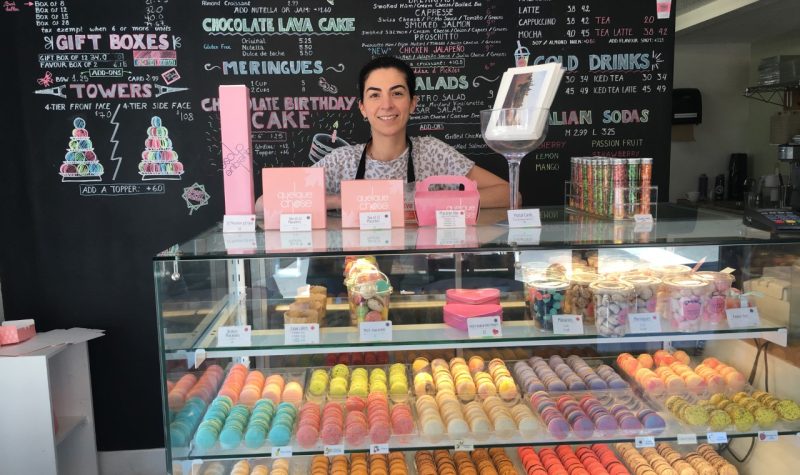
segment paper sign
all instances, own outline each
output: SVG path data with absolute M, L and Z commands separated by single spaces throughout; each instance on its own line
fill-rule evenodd
M 696 434 L 692 433 L 687 434 L 686 433 L 682 434 L 677 434 L 677 443 L 680 445 L 697 445 L 697 438 Z
M 206 352 L 204 348 L 200 348 L 192 352 L 187 353 L 187 365 L 188 369 L 199 368 L 201 364 L 205 361 L 206 357 Z
M 225 215 L 223 223 L 223 233 L 235 232 L 255 232 L 256 220 L 254 213 L 250 215 Z
M 582 335 L 584 332 L 582 319 L 582 315 L 574 314 L 564 314 L 560 315 L 553 315 L 553 334 L 572 335 Z
M 727 267 L 720 271 L 722 273 L 730 274 L 736 271 L 734 270 L 736 269 L 729 267 Z
M 635 448 L 648 448 L 655 447 L 655 441 L 654 437 L 650 436 L 636 436 L 635 439 Z
M 378 321 L 376 322 L 363 322 L 359 323 L 359 337 L 361 342 L 392 341 L 392 321 Z
M 488 316 L 484 317 L 476 317 L 468 318 L 467 321 L 468 332 L 469 338 L 502 338 L 502 332 L 501 321 L 498 316 Z
M 391 216 L 391 211 L 380 211 L 378 212 L 363 212 L 359 213 L 359 227 L 363 230 L 386 229 L 392 229 Z
M 389 454 L 389 447 L 388 443 L 384 443 L 382 444 L 371 444 L 370 447 L 370 454 Z
M 631 313 L 628 315 L 629 327 L 631 333 L 661 333 L 660 319 L 656 313 L 649 312 L 647 313 Z
M 728 441 L 727 432 L 707 432 L 707 443 L 714 443 L 718 444 L 727 443 Z
M 221 347 L 238 346 L 251 346 L 251 338 L 252 334 L 250 325 L 244 325 L 242 326 L 223 326 L 219 328 L 217 336 L 217 345 Z
M 469 444 L 464 442 L 464 440 L 458 439 L 457 438 L 454 442 L 454 450 L 457 451 L 473 451 L 474 449 L 474 444 Z
M 636 214 L 635 213 L 634 218 L 635 223 L 644 223 L 648 222 L 652 223 L 653 222 L 653 218 L 651 214 Z
M 281 232 L 291 232 L 312 231 L 312 221 L 310 213 L 285 213 L 280 215 L 280 226 L 279 228 Z
M 327 456 L 344 455 L 344 447 L 343 443 L 338 445 L 324 445 L 324 455 Z
M 281 447 L 271 447 L 271 458 L 288 458 L 293 456 L 293 450 L 291 446 L 285 446 Z
M 320 330 L 319 325 L 315 323 L 309 324 L 284 324 L 285 336 L 284 345 L 311 345 L 320 343 Z
M 768 431 L 758 431 L 758 440 L 764 442 L 772 442 L 778 440 L 778 432 L 775 430 Z
M 507 212 L 509 227 L 514 228 L 541 227 L 540 210 L 538 209 L 526 209 L 508 210 Z
M 751 307 L 747 308 L 737 308 L 725 309 L 729 327 L 736 328 L 759 326 L 760 321 L 757 307 Z
M 462 210 L 436 210 L 436 228 L 466 228 L 466 213 Z

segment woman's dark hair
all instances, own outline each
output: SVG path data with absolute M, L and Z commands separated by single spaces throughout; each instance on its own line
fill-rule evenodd
M 415 94 L 415 75 L 412 68 L 404 61 L 394 57 L 388 56 L 381 56 L 373 59 L 364 65 L 360 71 L 359 76 L 359 87 L 360 99 L 364 99 L 365 85 L 366 80 L 370 73 L 377 69 L 392 68 L 396 69 L 403 73 L 406 79 L 406 83 L 410 96 L 413 98 Z

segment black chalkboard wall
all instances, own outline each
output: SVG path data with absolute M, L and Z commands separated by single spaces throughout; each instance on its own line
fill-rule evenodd
M 552 110 L 548 140 L 522 162 L 521 191 L 526 205 L 561 203 L 570 156 L 654 157 L 654 181 L 667 197 L 674 18 L 658 19 L 657 0 L 494 1 L 482 0 L 242 0 L 232 1 L 144 0 L 119 2 L 64 0 L 24 2 L 4 2 L 3 20 L 10 84 L 4 88 L 10 144 L 3 175 L 5 222 L 2 275 L 7 318 L 36 317 L 40 330 L 74 326 L 106 328 L 107 336 L 90 344 L 98 446 L 102 451 L 154 447 L 163 444 L 151 255 L 220 221 L 223 211 L 219 118 L 214 98 L 219 84 L 247 84 L 252 91 L 253 168 L 311 165 L 315 135 L 334 133 L 349 144 L 366 140 L 368 129 L 356 109 L 356 79 L 359 66 L 374 56 L 388 54 L 406 58 L 418 72 L 420 105 L 410 124 L 410 134 L 431 134 L 443 139 L 486 168 L 507 177 L 506 161 L 486 148 L 480 136 L 478 110 L 492 106 L 501 73 L 513 64 L 518 43 L 528 51 L 528 64 L 559 60 L 569 68 Z M 153 115 L 169 130 L 162 148 L 177 154 L 181 165 L 163 169 L 142 162 Z M 70 141 L 74 128 L 85 128 L 83 140 Z

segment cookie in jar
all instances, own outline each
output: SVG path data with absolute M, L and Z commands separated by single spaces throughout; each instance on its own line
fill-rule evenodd
M 590 288 L 590 284 L 599 278 L 598 274 L 590 272 L 575 272 L 570 275 L 569 281 L 569 285 L 566 291 L 564 305 L 566 314 L 575 314 L 582 315 L 584 324 L 593 324 L 595 320 L 594 302 L 593 293 Z
M 554 278 L 544 278 L 534 279 L 525 283 L 525 288 L 527 305 L 526 309 L 534 323 L 536 327 L 544 331 L 553 331 L 553 316 L 564 313 L 564 306 L 565 294 L 569 284 L 562 279 Z
M 696 272 L 696 276 L 708 282 L 711 287 L 711 293 L 703 315 L 704 320 L 712 324 L 718 324 L 726 321 L 726 314 L 727 300 L 732 292 L 732 285 L 735 279 L 733 275 L 729 273 L 706 271 Z
M 640 273 L 629 273 L 622 276 L 621 280 L 634 286 L 634 297 L 631 302 L 630 313 L 649 313 L 656 312 L 658 292 L 662 282 L 658 277 L 651 275 Z
M 357 281 L 348 287 L 348 299 L 352 323 L 357 324 L 366 321 L 383 321 L 388 320 L 390 297 L 393 290 L 386 275 L 378 271 L 375 272 L 363 273 L 357 277 Z
M 607 279 L 593 282 L 590 286 L 594 296 L 594 305 L 595 325 L 599 336 L 624 336 L 627 331 L 629 310 L 635 292 L 633 284 L 618 280 Z
M 670 322 L 673 328 L 685 332 L 694 332 L 699 330 L 702 315 L 710 298 L 712 286 L 706 281 L 700 278 L 689 275 L 683 275 L 664 279 L 662 290 L 664 294 L 665 301 L 662 309 L 664 313 L 663 317 Z

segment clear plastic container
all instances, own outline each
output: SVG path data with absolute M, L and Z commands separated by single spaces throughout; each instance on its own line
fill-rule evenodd
M 378 271 L 373 270 L 356 275 L 353 283 L 348 286 L 348 301 L 350 310 L 351 322 L 355 324 L 366 321 L 383 321 L 388 320 L 390 297 L 393 290 L 386 275 Z
M 565 313 L 564 309 L 565 305 L 566 293 L 569 285 L 565 280 L 556 278 L 542 278 L 526 281 L 525 286 L 526 309 L 537 328 L 546 331 L 553 331 L 553 315 L 561 314 Z
M 699 329 L 702 317 L 711 295 L 712 285 L 701 278 L 687 275 L 664 278 L 662 290 L 664 302 L 660 307 L 663 312 L 662 317 L 669 321 L 674 329 L 685 332 L 694 332 Z
M 565 309 L 563 313 L 570 314 L 578 314 L 582 315 L 584 324 L 594 324 L 595 318 L 594 299 L 590 284 L 599 279 L 599 275 L 592 272 L 575 272 L 570 275 L 569 282 L 565 297 Z
M 651 275 L 640 273 L 629 273 L 621 276 L 621 280 L 634 286 L 635 294 L 630 307 L 630 313 L 645 313 L 656 312 L 658 292 L 662 282 L 659 278 Z
M 598 334 L 602 336 L 623 336 L 627 333 L 629 307 L 635 293 L 633 284 L 622 281 L 608 279 L 594 282 L 590 286 L 594 296 L 594 302 L 595 324 Z
M 711 287 L 711 294 L 707 305 L 703 314 L 703 319 L 712 324 L 718 324 L 726 321 L 726 311 L 727 300 L 731 293 L 733 283 L 735 279 L 733 275 L 729 273 L 706 271 L 701 272 L 697 272 L 696 276 L 710 283 Z
M 692 269 L 686 265 L 674 264 L 669 264 L 665 265 L 656 265 L 650 266 L 649 271 L 656 276 L 663 279 L 669 277 L 682 275 L 689 274 Z

